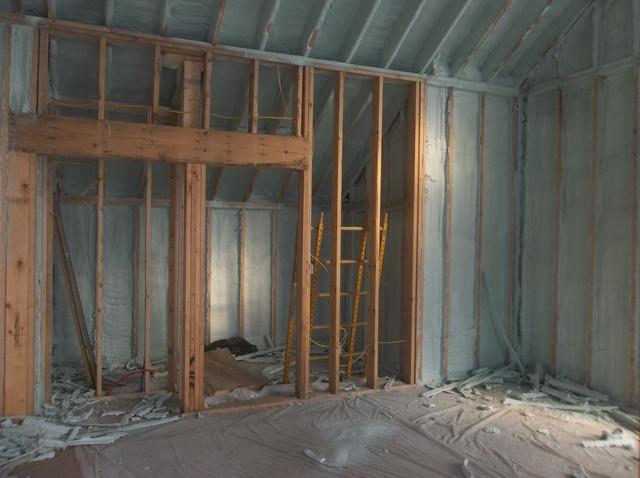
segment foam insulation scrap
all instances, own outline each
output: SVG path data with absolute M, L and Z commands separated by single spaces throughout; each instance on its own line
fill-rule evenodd
M 0 420 L 0 476 L 6 474 L 19 464 L 53 458 L 56 451 L 73 446 L 110 444 L 132 432 L 144 428 L 168 423 L 181 419 L 165 405 L 171 394 L 167 392 L 163 392 L 143 398 L 128 410 L 114 410 L 104 411 L 97 417 L 96 409 L 105 403 L 94 398 L 95 392 L 70 383 L 60 382 L 52 384 L 55 399 L 52 404 L 43 405 L 40 417 L 5 418 Z M 99 420 L 103 417 L 121 417 L 117 422 Z

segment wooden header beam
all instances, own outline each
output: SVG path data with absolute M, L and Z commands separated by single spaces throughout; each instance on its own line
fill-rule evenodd
M 304 170 L 308 167 L 310 154 L 309 139 L 284 136 L 274 136 L 167 126 L 28 114 L 11 114 L 9 124 L 9 150 L 56 156 L 71 156 L 102 159 L 109 158 L 114 159 L 147 160 L 180 163 L 195 163 L 224 166 L 271 167 Z

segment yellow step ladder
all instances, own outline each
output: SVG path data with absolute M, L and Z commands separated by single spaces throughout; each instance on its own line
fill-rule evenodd
M 353 297 L 354 300 L 350 323 L 340 323 L 340 329 L 348 330 L 347 339 L 348 349 L 346 353 L 339 354 L 341 359 L 348 359 L 341 366 L 346 368 L 345 378 L 349 378 L 353 371 L 353 364 L 365 353 L 355 351 L 358 329 L 366 327 L 366 321 L 359 322 L 360 298 L 367 294 L 363 289 L 363 283 L 364 267 L 368 262 L 366 258 L 367 240 L 366 216 L 362 226 L 341 226 L 341 232 L 361 233 L 358 259 L 344 259 L 340 261 L 341 265 L 357 265 L 354 292 L 340 292 L 341 297 Z M 315 250 L 312 259 L 313 266 L 311 283 L 310 312 L 310 338 L 315 330 L 329 329 L 329 325 L 314 325 L 318 298 L 331 298 L 331 292 L 318 292 L 318 282 L 321 268 L 324 268 L 324 264 L 331 264 L 330 260 L 321 260 L 320 256 L 325 227 L 324 220 L 324 213 L 320 212 L 319 220 L 316 228 L 316 237 Z M 297 298 L 297 269 L 294 264 L 292 276 L 292 284 L 289 307 L 289 318 L 287 332 L 287 341 L 285 349 L 285 360 L 283 372 L 283 383 L 289 383 L 289 373 L 292 361 L 295 324 L 295 317 Z M 388 213 L 385 213 L 380 232 L 381 236 L 379 253 L 380 273 L 382 273 L 388 226 Z M 312 355 L 309 360 L 327 360 L 330 355 Z M 296 256 L 300 247 L 296 238 Z

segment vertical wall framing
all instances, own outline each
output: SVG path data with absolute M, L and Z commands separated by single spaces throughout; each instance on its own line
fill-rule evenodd
M 339 347 L 341 320 L 340 308 L 341 278 L 341 263 L 342 205 L 343 161 L 344 98 L 345 72 L 336 72 L 334 91 L 334 126 L 333 143 L 334 150 L 332 170 L 333 178 L 331 212 L 332 223 L 331 230 L 330 295 L 331 299 L 330 322 L 330 333 L 329 342 L 330 346 L 329 363 L 329 392 L 336 394 L 339 390 L 339 365 L 340 345 Z M 350 356 L 347 360 L 353 360 Z
M 423 177 L 423 156 L 426 102 L 425 92 L 426 83 L 416 82 L 409 85 L 408 108 L 408 119 L 407 142 L 408 162 L 405 177 L 405 204 L 403 270 L 404 311 L 403 332 L 403 379 L 405 383 L 414 384 L 418 381 L 420 373 L 422 337 L 421 339 L 422 281 L 423 233 L 422 222 L 424 194 Z
M 479 96 L 478 131 L 478 148 L 479 152 L 478 167 L 476 215 L 475 270 L 474 305 L 475 323 L 474 367 L 480 367 L 481 325 L 482 301 L 482 292 L 483 254 L 484 224 L 483 216 L 484 208 L 484 179 L 485 157 L 485 112 L 486 96 L 484 93 Z
M 11 48 L 11 26 L 7 25 L 4 30 L 3 45 L 4 45 L 3 58 L 1 108 L 2 118 L 2 128 L 0 132 L 0 146 L 1 150 L 0 161 L 0 304 L 6 304 L 6 272 L 7 260 L 6 255 L 7 233 L 7 194 L 9 168 L 8 155 L 8 126 Z M 3 305 L 0 309 L 0 331 L 4 334 L 0 340 L 0 357 L 5 358 L 5 330 L 7 309 Z M 4 360 L 0 370 L 0 408 L 6 415 L 5 384 L 5 371 Z
M 306 400 L 309 396 L 309 364 L 310 342 L 310 310 L 311 236 L 312 196 L 312 158 L 309 158 L 308 168 L 298 172 L 298 238 L 299 246 L 297 259 L 298 279 L 298 314 L 296 352 L 296 376 L 295 391 L 298 398 Z M 313 144 L 313 112 L 314 70 L 310 67 L 304 67 L 304 75 L 302 125 L 302 135 Z M 312 156 L 313 147 L 309 151 Z
M 551 372 L 555 375 L 557 367 L 558 345 L 558 325 L 560 318 L 560 247 L 561 209 L 562 170 L 563 154 L 564 95 L 562 88 L 559 88 L 557 99 L 557 116 L 556 147 L 555 170 L 555 187 L 554 189 L 555 195 L 554 228 L 553 267 L 554 274 L 553 291 L 552 327 L 551 364 Z
M 454 103 L 453 88 L 448 88 L 445 112 L 446 112 L 445 128 L 446 132 L 445 191 L 445 228 L 444 245 L 445 249 L 444 256 L 444 280 L 443 303 L 442 337 L 441 348 L 441 375 L 446 379 L 448 376 L 448 359 L 449 349 L 448 345 L 449 335 L 449 320 L 451 285 L 451 250 L 452 228 L 452 161 L 454 149 L 453 140 L 453 115 Z
M 383 124 L 383 96 L 384 80 L 380 76 L 373 79 L 373 85 L 371 147 L 368 193 L 368 241 L 369 255 L 367 302 L 368 309 L 367 314 L 366 344 L 367 349 L 366 374 L 367 385 L 373 389 L 378 388 L 378 365 L 379 359 L 378 348 L 379 326 L 380 272 L 380 260 L 379 256 L 381 219 L 380 214 L 381 204 L 382 146 Z
M 204 200 L 205 170 L 202 165 L 173 166 L 171 170 L 169 336 L 169 382 L 171 390 L 180 392 L 186 411 L 195 411 L 203 407 L 203 329 L 201 320 L 205 315 L 204 271 L 205 231 Z M 380 198 L 381 178 L 383 76 L 374 77 L 374 125 L 371 138 L 372 162 L 370 206 L 375 213 L 369 215 L 370 247 L 371 260 L 368 320 L 367 381 L 371 387 L 378 387 L 378 327 Z M 300 251 L 297 257 L 299 308 L 296 377 L 296 395 L 305 399 L 309 394 L 309 304 L 311 207 L 311 166 L 299 172 L 299 229 Z M 413 185 L 407 205 L 410 209 L 407 229 L 411 263 L 420 264 L 421 179 L 424 108 L 424 84 L 417 82 L 411 84 L 412 98 L 412 173 L 410 181 Z M 210 87 L 201 88 L 203 70 L 205 86 L 211 83 L 211 53 L 203 53 L 203 60 L 186 59 L 183 67 L 182 126 L 209 128 Z M 96 323 L 97 393 L 101 394 L 103 264 L 104 204 L 104 160 L 99 160 L 96 234 Z M 145 302 L 144 389 L 149 392 L 150 344 L 152 321 L 150 306 L 151 286 L 150 278 L 152 173 L 151 163 L 147 163 L 145 179 Z M 313 67 L 297 67 L 293 133 L 313 142 Z M 412 285 L 407 307 L 411 317 L 405 328 L 406 348 L 404 355 L 405 381 L 415 383 L 418 372 L 416 338 L 420 305 L 420 268 L 413 267 L 407 279 Z M 40 29 L 39 64 L 38 113 L 48 113 L 48 64 L 49 30 L 45 27 Z M 109 106 L 105 97 L 105 63 L 107 36 L 99 36 L 100 54 L 98 82 L 98 120 L 104 120 Z M 159 116 L 160 67 L 163 47 L 154 44 L 153 96 L 148 121 L 157 124 Z M 339 350 L 339 316 L 334 316 L 332 360 L 332 392 L 338 392 Z M 250 130 L 257 133 L 257 92 L 259 60 L 252 60 L 253 90 Z M 34 178 L 25 194 L 35 195 L 35 156 L 17 153 L 29 167 L 24 173 Z M 35 249 L 35 220 L 28 223 L 30 242 L 26 243 L 27 268 L 33 269 L 31 250 Z M 336 224 L 334 258 L 340 256 L 339 220 Z M 36 202 L 28 197 L 20 199 L 22 207 L 34 208 Z M 35 293 L 28 293 L 26 306 L 33 313 Z M 48 199 L 51 195 L 52 167 L 47 169 Z M 342 157 L 342 131 L 337 132 L 341 140 L 334 156 Z M 334 261 L 338 279 L 333 285 L 339 290 L 339 259 Z M 3 171 L 12 158 L 12 154 L 3 154 Z M 24 360 L 33 367 L 34 353 L 26 353 Z M 341 194 L 337 194 L 333 209 L 341 209 Z M 343 90 L 345 72 L 335 73 Z M 34 209 L 23 219 L 29 221 L 34 218 Z M 0 203 L 0 211 L 7 211 L 7 201 Z M 335 310 L 339 311 L 339 294 L 336 294 Z M 341 115 L 344 107 L 342 95 L 339 95 Z M 276 303 L 272 300 L 272 317 L 275 317 Z M 24 287 L 35 287 L 32 280 L 28 280 Z M 13 292 L 7 283 L 2 292 Z M 50 357 L 50 343 L 43 349 Z M 8 193 L 3 182 L 2 199 Z M 272 244 L 272 256 L 278 256 Z M 8 76 L 9 69 L 5 68 L 3 75 Z M 9 326 L 2 316 L 4 328 Z M 33 327 L 25 333 L 33 335 Z M 6 152 L 7 140 L 2 142 Z M 49 310 L 46 321 L 52 318 Z M 32 385 L 24 390 L 34 390 Z

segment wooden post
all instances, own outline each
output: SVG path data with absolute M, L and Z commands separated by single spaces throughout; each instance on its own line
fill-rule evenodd
M 151 271 L 152 251 L 152 161 L 146 162 L 145 179 L 145 258 L 144 262 L 145 280 L 145 292 L 144 309 L 145 313 L 144 328 L 144 392 L 147 393 L 151 390 L 150 384 L 151 354 L 152 346 L 151 342 L 152 298 L 152 275 Z
M 403 382 L 410 384 L 416 383 L 417 378 L 416 349 L 418 310 L 418 291 L 421 280 L 418 266 L 421 231 L 419 226 L 423 186 L 422 172 L 422 129 L 423 102 L 422 83 L 416 82 L 409 86 L 407 142 L 408 140 L 408 163 L 405 175 L 405 205 L 403 267 L 404 272 L 403 283 L 403 308 L 404 312 L 403 323 Z
M 203 323 L 205 314 L 204 305 L 204 292 L 205 276 L 204 272 L 205 236 L 204 224 L 205 218 L 206 167 L 202 165 L 196 165 L 188 164 L 186 168 L 185 209 L 185 252 L 184 307 L 182 332 L 183 336 L 183 365 L 184 369 L 182 389 L 184 394 L 183 399 L 183 407 L 186 413 L 201 410 L 204 406 L 204 352 Z
M 184 412 L 200 411 L 204 406 L 204 346 L 205 290 L 206 277 L 204 266 L 206 251 L 205 231 L 206 179 L 206 164 L 187 164 L 185 168 L 184 189 L 184 275 L 182 329 L 182 380 L 181 391 Z M 199 105 L 201 97 L 201 77 L 202 65 L 200 61 L 185 60 L 183 65 L 182 118 L 182 126 L 194 128 L 198 127 L 203 117 L 199 113 Z
M 340 311 L 341 303 L 340 299 L 341 287 L 341 238 L 342 216 L 342 180 L 344 109 L 344 94 L 345 72 L 337 72 L 335 81 L 334 94 L 334 119 L 333 123 L 334 129 L 334 150 L 332 170 L 333 174 L 333 185 L 331 211 L 332 215 L 331 242 L 331 298 L 329 368 L 329 393 L 338 393 L 339 389 L 340 331 L 341 316 Z
M 636 321 L 637 307 L 638 241 L 638 203 L 639 199 L 638 184 L 638 143 L 640 139 L 639 129 L 640 123 L 640 75 L 637 67 L 634 76 L 634 86 L 633 111 L 634 115 L 633 126 L 633 133 L 632 164 L 630 177 L 631 185 L 631 248 L 629 264 L 629 334 L 628 338 L 630 351 L 628 361 L 629 365 L 628 376 L 628 402 L 633 407 L 638 407 L 637 358 L 638 351 L 636 342 L 638 333 Z
M 98 199 L 96 207 L 96 260 L 95 283 L 95 341 L 96 377 L 95 381 L 96 387 L 96 394 L 98 397 L 102 395 L 102 340 L 103 322 L 102 317 L 103 295 L 103 255 L 104 211 L 104 160 L 100 159 L 98 162 L 98 170 L 97 187 Z M 98 101 L 98 120 L 105 120 L 106 51 L 106 39 L 101 36 L 99 47 Z
M 507 172 L 508 190 L 508 248 L 506 278 L 507 276 L 507 306 L 506 329 L 507 337 L 513 342 L 513 321 L 514 287 L 515 247 L 516 236 L 517 206 L 516 192 L 517 188 L 516 184 L 517 178 L 518 150 L 517 140 L 518 136 L 518 115 L 519 111 L 518 102 L 518 98 L 512 99 L 511 138 L 511 156 Z M 510 364 L 512 357 L 507 347 L 505 350 L 505 364 Z
M 560 239 L 561 217 L 561 211 L 562 163 L 563 129 L 564 114 L 563 113 L 563 90 L 559 87 L 557 101 L 557 115 L 555 173 L 555 188 L 554 235 L 553 278 L 552 332 L 551 357 L 551 373 L 555 375 L 557 367 L 558 330 L 560 318 Z
M 134 212 L 133 227 L 133 300 L 132 327 L 131 331 L 132 335 L 131 346 L 131 351 L 132 357 L 137 357 L 139 350 L 139 320 L 140 316 L 139 311 L 139 288 L 140 266 L 140 205 L 133 205 Z
M 95 304 L 95 339 L 96 377 L 95 381 L 96 385 L 96 396 L 102 396 L 102 343 L 103 319 L 102 315 L 103 299 L 103 262 L 104 210 L 104 160 L 98 160 L 98 201 L 96 207 L 96 241 Z
M 48 114 L 49 90 L 49 34 L 46 28 L 40 28 L 39 32 L 40 42 L 38 60 L 39 58 L 38 75 L 38 91 L 37 110 L 39 114 Z
M 478 167 L 477 192 L 476 219 L 475 264 L 474 310 L 475 320 L 474 366 L 478 369 L 481 360 L 480 351 L 481 344 L 482 288 L 483 255 L 484 211 L 484 174 L 485 152 L 484 146 L 485 126 L 485 93 L 480 93 L 479 98 L 478 131 L 478 150 L 479 154 Z
M 6 334 L 4 336 L 6 321 L 6 275 L 7 271 L 6 267 L 7 225 L 7 194 L 9 167 L 8 152 L 8 131 L 11 52 L 11 26 L 7 25 L 4 30 L 3 45 L 2 94 L 1 98 L 2 116 L 2 125 L 0 141 L 0 265 L 0 331 L 3 335 L 0 339 L 0 357 L 5 357 Z M 3 362 L 0 366 L 0 409 L 3 415 L 7 415 L 5 396 L 5 367 Z
M 212 77 L 212 67 L 213 57 L 211 53 L 206 53 L 204 59 L 204 81 L 202 93 L 203 98 L 202 107 L 202 117 L 201 124 L 203 129 L 210 129 L 211 107 L 211 99 Z
M 444 212 L 445 235 L 444 270 L 443 315 L 441 357 L 441 372 L 444 379 L 448 378 L 448 347 L 449 321 L 451 286 L 451 275 L 450 271 L 451 265 L 452 214 L 452 200 L 453 196 L 452 185 L 452 162 L 454 154 L 453 133 L 453 124 L 454 102 L 453 88 L 448 88 L 447 98 L 446 141 L 446 157 L 445 176 L 446 180 L 445 189 L 445 214 Z
M 245 241 L 246 215 L 246 210 L 241 208 L 239 216 L 238 260 L 238 328 L 239 332 L 238 333 L 240 337 L 244 337 L 245 332 L 244 309 L 245 294 L 244 291 L 244 273 L 245 251 L 246 246 Z
M 168 333 L 168 367 L 169 371 L 168 380 L 169 391 L 178 392 L 183 402 L 185 390 L 183 389 L 180 374 L 182 372 L 180 351 L 182 342 L 182 315 L 184 307 L 184 259 L 185 181 L 185 165 L 172 165 L 170 175 L 170 193 L 169 256 L 169 308 Z
M 278 254 L 277 245 L 278 241 L 277 228 L 277 212 L 275 209 L 271 211 L 271 259 L 270 263 L 271 281 L 270 313 L 271 331 L 271 341 L 275 346 L 277 343 L 277 272 Z
M 297 137 L 302 136 L 303 108 L 303 95 L 304 73 L 302 66 L 297 66 L 295 75 L 296 75 L 295 81 L 294 98 L 293 121 L 293 134 Z
M 367 368 L 366 373 L 367 385 L 373 389 L 378 389 L 378 352 L 379 318 L 380 260 L 379 256 L 380 242 L 380 225 L 382 156 L 383 100 L 383 91 L 384 81 L 382 77 L 376 77 L 373 81 L 373 86 L 371 148 L 371 155 L 369 173 L 368 208 L 369 261 L 367 302 L 368 306 L 367 317 Z
M 590 386 L 592 375 L 592 355 L 593 333 L 593 325 L 595 294 L 595 280 L 596 260 L 597 216 L 596 212 L 597 204 L 597 185 L 599 156 L 598 145 L 599 92 L 600 82 L 599 77 L 594 76 L 592 80 L 591 119 L 591 169 L 590 202 L 589 249 L 587 287 L 587 292 L 588 306 L 586 316 L 586 355 L 585 380 L 586 384 Z
M 205 345 L 210 343 L 212 340 L 212 332 L 213 328 L 212 321 L 211 293 L 212 281 L 212 259 L 213 237 L 212 233 L 214 212 L 213 208 L 206 208 L 206 231 L 205 235 L 206 245 L 206 258 L 205 262 L 206 280 L 206 292 L 205 296 L 206 304 L 206 314 L 205 318 L 206 324 L 205 328 L 206 332 L 205 341 Z
M 308 168 L 298 172 L 298 229 L 299 253 L 296 259 L 298 270 L 298 309 L 297 339 L 296 348 L 296 398 L 307 399 L 309 395 L 310 310 L 311 239 L 312 191 L 312 155 L 313 147 L 311 147 Z M 303 134 L 313 146 L 313 99 L 314 69 L 306 66 L 304 70 Z
M 414 336 L 409 339 L 412 345 L 408 346 L 414 350 L 405 352 L 405 356 L 412 355 L 408 359 L 414 362 L 414 369 L 413 377 L 413 384 L 418 383 L 422 378 L 423 332 L 423 313 L 424 249 L 424 209 L 426 200 L 425 196 L 424 173 L 426 159 L 425 154 L 426 118 L 426 94 L 427 84 L 424 80 L 418 84 L 419 90 L 418 140 L 417 169 L 416 175 L 418 187 L 416 205 L 417 210 L 416 229 L 416 282 L 415 315 L 412 321 Z
M 258 133 L 259 97 L 259 60 L 255 59 L 251 61 L 250 83 L 249 100 L 249 124 L 248 129 L 249 133 Z
M 157 45 L 155 45 L 154 50 L 154 64 L 153 75 L 152 98 L 152 117 L 151 122 L 157 125 L 159 117 L 159 105 L 160 87 L 161 67 L 161 63 L 162 55 L 160 47 Z

